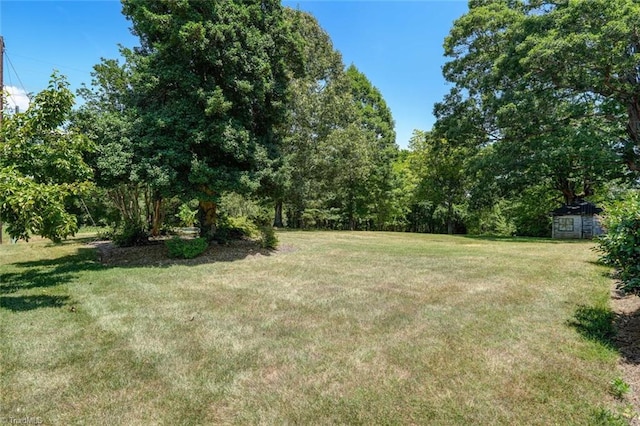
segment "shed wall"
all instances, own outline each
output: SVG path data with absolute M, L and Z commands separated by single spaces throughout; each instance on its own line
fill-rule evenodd
M 583 223 L 582 216 L 576 215 L 566 215 L 562 216 L 555 216 L 553 220 L 552 237 L 562 239 L 581 239 L 583 236 Z

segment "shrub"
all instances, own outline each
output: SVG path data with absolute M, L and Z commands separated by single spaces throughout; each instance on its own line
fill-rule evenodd
M 129 247 L 147 244 L 149 235 L 139 223 L 126 223 L 123 227 L 115 230 L 113 236 L 112 240 L 115 245 L 119 247 Z
M 250 237 L 255 237 L 259 234 L 259 230 L 255 223 L 251 221 L 248 217 L 241 216 L 239 217 L 229 217 L 228 220 L 229 227 L 239 232 L 244 236 Z
M 186 240 L 176 237 L 173 238 L 165 242 L 168 249 L 168 254 L 170 258 L 192 259 L 202 254 L 207 248 L 208 244 L 205 238 L 198 238 Z
M 261 238 L 260 240 L 262 248 L 269 249 L 276 249 L 279 242 L 276 235 L 273 226 L 264 226 L 260 228 Z
M 620 200 L 606 206 L 602 220 L 602 225 L 607 233 L 598 239 L 598 250 L 603 253 L 601 259 L 605 264 L 618 268 L 623 290 L 640 290 L 640 191 L 631 191 Z
M 244 238 L 245 236 L 250 238 L 255 237 L 259 234 L 259 230 L 255 224 L 248 218 L 243 216 L 237 217 L 231 217 L 221 216 L 218 221 L 216 232 L 213 239 L 222 244 L 225 244 L 231 240 Z
M 189 204 L 183 203 L 179 208 L 178 213 L 174 215 L 179 219 L 181 226 L 186 227 L 192 227 L 196 221 L 196 218 L 198 211 L 191 208 Z

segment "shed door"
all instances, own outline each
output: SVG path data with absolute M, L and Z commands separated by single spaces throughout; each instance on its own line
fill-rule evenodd
M 593 220 L 592 216 L 582 216 L 582 238 L 585 239 L 591 239 L 593 236 Z

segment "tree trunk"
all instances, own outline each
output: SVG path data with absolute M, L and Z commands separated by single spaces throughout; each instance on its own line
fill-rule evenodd
M 157 237 L 160 233 L 160 228 L 163 221 L 161 209 L 162 207 L 162 198 L 156 198 L 154 201 L 154 205 L 152 223 L 153 223 L 152 230 L 152 236 Z
M 284 226 L 282 217 L 283 209 L 283 204 L 282 200 L 277 200 L 275 206 L 275 211 L 274 218 L 273 227 L 278 228 L 283 228 Z
M 212 240 L 214 235 L 216 231 L 216 217 L 217 219 L 216 210 L 217 204 L 211 201 L 207 201 L 199 200 L 199 211 L 198 213 L 200 225 L 200 236 L 205 238 L 208 240 Z
M 302 226 L 302 216 L 301 212 L 297 209 L 293 210 L 290 210 L 290 215 L 288 215 L 288 222 L 289 226 L 294 228 L 295 229 L 300 229 Z
M 449 235 L 453 235 L 454 231 L 453 220 L 453 203 L 448 201 L 447 206 L 447 231 Z
M 350 232 L 355 230 L 355 205 L 354 196 L 352 192 L 349 193 L 348 206 L 349 211 L 348 214 L 348 224 Z M 353 189 L 353 185 L 352 183 L 352 187 Z
M 640 151 L 640 97 L 636 97 L 628 104 L 628 115 L 627 132 L 630 138 L 630 146 L 626 154 L 624 159 L 629 169 L 636 172 L 640 171 L 640 165 L 638 162 L 638 156 L 636 152 Z
M 563 195 L 565 205 L 573 205 L 577 197 L 575 186 L 570 180 L 566 178 L 561 176 L 556 176 L 556 187 Z

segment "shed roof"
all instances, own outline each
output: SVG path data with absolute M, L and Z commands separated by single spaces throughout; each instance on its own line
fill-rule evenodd
M 585 201 L 581 201 L 571 205 L 565 205 L 551 212 L 551 216 L 577 215 L 592 215 L 601 213 L 603 210 L 592 203 Z

